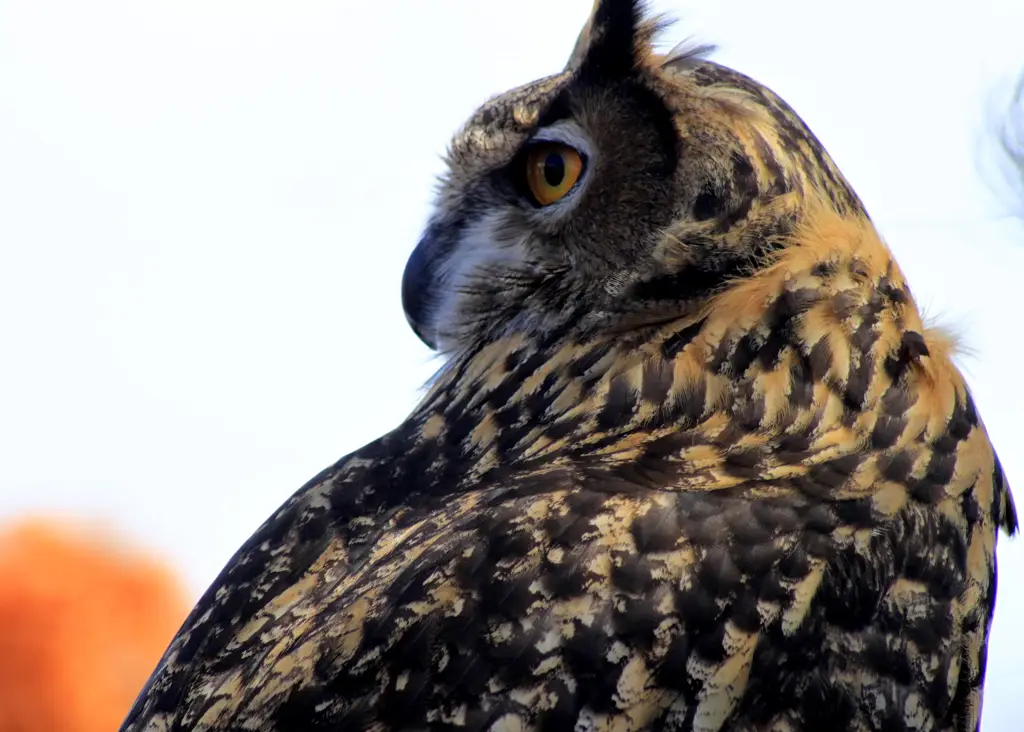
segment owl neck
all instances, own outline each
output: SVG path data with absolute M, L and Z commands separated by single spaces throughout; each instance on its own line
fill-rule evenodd
M 415 412 L 396 430 L 350 457 L 344 482 L 364 487 L 352 499 L 379 514 L 387 505 L 409 507 L 440 501 L 457 492 L 571 489 L 599 479 L 603 490 L 695 490 L 758 486 L 812 493 L 815 500 L 846 497 L 873 490 L 883 475 L 887 485 L 900 486 L 889 509 L 910 495 L 931 501 L 966 490 L 971 481 L 990 479 L 999 470 L 986 440 L 971 438 L 982 428 L 967 389 L 949 357 L 950 345 L 940 334 L 924 328 L 900 273 L 872 230 L 855 223 L 823 221 L 811 233 L 820 246 L 791 245 L 772 266 L 716 295 L 699 314 L 655 328 L 639 340 L 616 335 L 578 341 L 513 334 L 452 359 Z
M 721 293 L 698 314 L 650 330 L 642 340 L 607 335 L 577 342 L 513 335 L 457 357 L 447 366 L 418 409 L 395 434 L 410 467 L 424 481 L 466 488 L 542 470 L 616 470 L 630 475 L 650 471 L 673 475 L 690 489 L 706 483 L 722 487 L 747 481 L 789 479 L 818 460 L 852 472 L 837 483 L 851 479 L 862 454 L 901 450 L 917 456 L 922 438 L 939 438 L 947 422 L 929 413 L 937 402 L 972 413 L 966 389 L 945 353 L 948 348 L 939 336 L 924 329 L 898 269 L 868 223 L 818 221 L 813 236 L 833 244 L 832 248 L 791 246 L 773 266 Z

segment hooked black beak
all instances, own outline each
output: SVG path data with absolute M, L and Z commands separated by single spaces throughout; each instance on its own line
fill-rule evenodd
M 455 246 L 456 238 L 451 231 L 442 236 L 442 227 L 438 224 L 431 224 L 424 233 L 406 264 L 402 280 L 402 304 L 409 325 L 422 342 L 433 350 L 437 350 L 436 324 L 432 322 L 437 294 L 443 283 L 440 276 L 441 264 Z
M 421 240 L 407 261 L 402 280 L 402 303 L 407 321 L 418 338 L 432 350 L 436 350 L 436 343 L 429 333 L 426 322 L 428 314 L 429 284 L 433 280 L 431 262 L 426 252 L 426 240 Z

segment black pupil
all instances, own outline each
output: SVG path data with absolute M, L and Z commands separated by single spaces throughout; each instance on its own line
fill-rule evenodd
M 545 180 L 548 185 L 552 187 L 558 187 L 563 181 L 565 177 L 565 164 L 563 156 L 557 153 L 549 153 L 545 158 L 543 171 Z

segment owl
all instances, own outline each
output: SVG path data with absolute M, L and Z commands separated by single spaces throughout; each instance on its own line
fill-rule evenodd
M 183 624 L 127 716 L 121 732 L 368 730 L 798 732 L 817 730 L 973 732 L 979 728 L 987 642 L 996 597 L 996 535 L 1015 532 L 1017 518 L 1004 474 L 944 332 L 925 326 L 901 271 L 855 192 L 810 130 L 787 104 L 762 84 L 709 60 L 701 47 L 659 54 L 652 43 L 663 24 L 633 0 L 597 0 L 564 70 L 487 101 L 452 139 L 433 215 L 405 268 L 401 296 L 410 326 L 445 362 L 420 403 L 401 425 L 327 468 L 287 500 L 237 552 Z

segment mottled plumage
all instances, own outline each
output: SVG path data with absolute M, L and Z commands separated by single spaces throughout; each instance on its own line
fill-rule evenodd
M 428 394 L 405 423 L 324 471 L 289 499 L 238 552 L 189 616 L 122 727 L 123 732 L 194 730 L 683 730 L 687 732 L 977 730 L 995 588 L 996 533 L 1017 527 L 1008 486 L 945 335 L 924 325 L 902 274 L 857 197 L 815 137 L 784 102 L 758 83 L 689 51 L 665 58 L 650 50 L 655 27 L 630 0 L 599 0 L 565 71 L 498 97 L 484 105 L 454 139 L 435 214 L 406 271 L 402 294 L 412 327 L 448 359 Z M 538 143 L 579 150 L 586 166 L 571 192 L 552 205 L 537 205 L 523 188 L 522 161 Z

